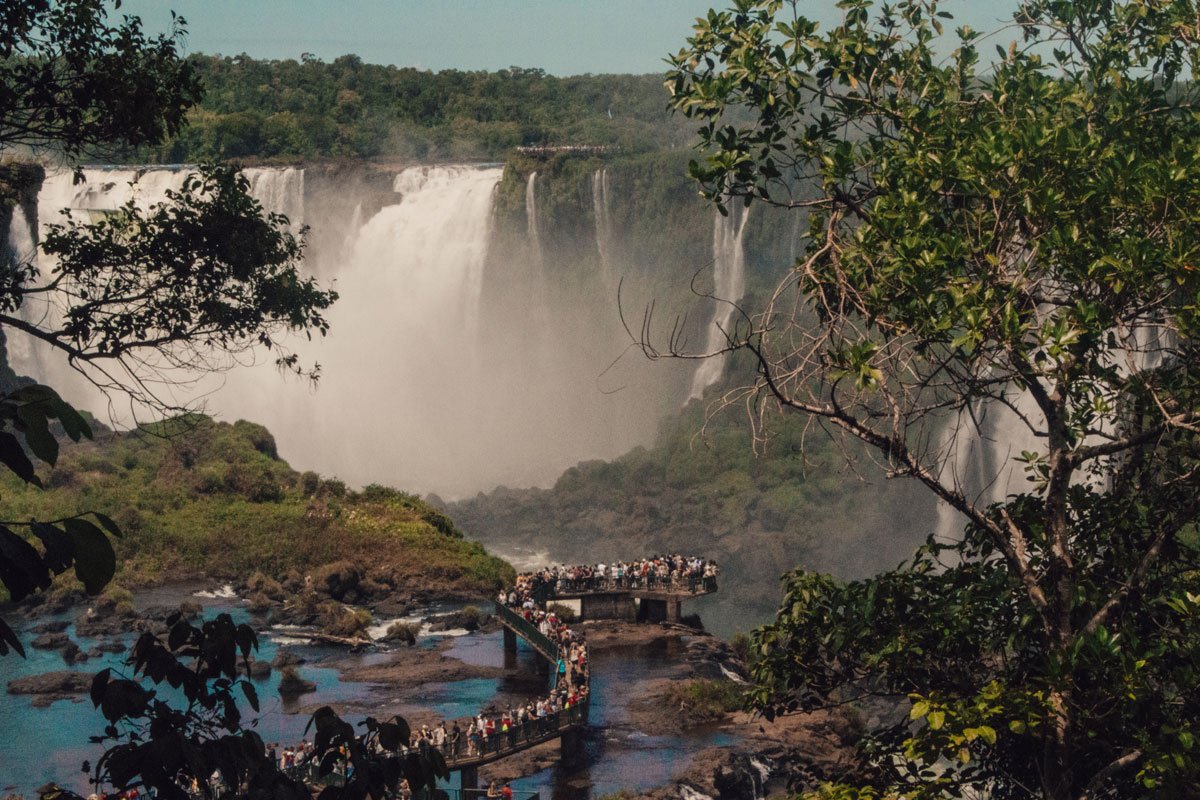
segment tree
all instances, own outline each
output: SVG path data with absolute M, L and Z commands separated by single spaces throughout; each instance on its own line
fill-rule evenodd
M 72 159 L 112 148 L 158 142 L 181 129 L 187 110 L 200 99 L 201 89 L 192 64 L 179 57 L 178 46 L 186 31 L 186 21 L 177 17 L 171 33 L 147 38 L 137 17 L 124 17 L 120 24 L 110 25 L 104 0 L 19 0 L 5 3 L 0 12 L 0 150 L 18 146 L 47 149 Z
M 325 333 L 323 313 L 336 297 L 297 271 L 302 248 L 279 215 L 265 215 L 242 177 L 232 168 L 210 167 L 193 176 L 164 203 L 143 212 L 131 204 L 105 220 L 53 227 L 40 247 L 55 262 L 43 281 L 34 262 L 0 263 L 0 334 L 30 335 L 63 352 L 71 364 L 104 389 L 121 389 L 159 411 L 171 408 L 158 389 L 165 382 L 184 379 L 179 369 L 220 369 L 249 347 L 276 348 L 282 366 L 302 371 L 293 353 L 279 350 L 276 334 L 284 330 Z M 177 130 L 201 91 L 190 66 L 175 50 L 186 29 L 180 19 L 171 34 L 147 40 L 136 17 L 110 27 L 103 0 L 27 1 L 6 4 L 0 15 L 0 148 L 50 149 L 65 158 L 158 141 Z M 91 511 L 54 521 L 7 521 L 0 523 L 0 580 L 12 601 L 48 587 L 53 576 L 73 568 L 89 593 L 98 593 L 115 573 L 115 557 L 105 533 L 120 534 L 110 517 Z M 25 481 L 40 485 L 34 461 L 53 465 L 58 455 L 57 425 L 71 440 L 93 435 L 88 422 L 47 386 L 23 385 L 0 393 L 0 462 Z M 10 628 L 0 619 L 0 655 L 22 647 Z M 16 202 L 12 192 L 0 192 L 6 206 Z M 35 299 L 43 305 L 28 313 Z
M 1194 3 L 1027 0 L 1007 28 L 985 35 L 960 26 L 935 2 L 842 0 L 842 21 L 825 32 L 783 0 L 739 0 L 732 10 L 708 13 L 673 62 L 667 83 L 675 110 L 699 121 L 703 157 L 691 166 L 704 194 L 719 204 L 760 202 L 807 215 L 805 252 L 761 309 L 744 310 L 728 333 L 728 348 L 749 351 L 758 367 L 757 381 L 720 399 L 797 412 L 874 448 L 889 475 L 917 480 L 967 520 L 965 533 L 952 541 L 930 540 L 911 563 L 869 580 L 846 583 L 801 571 L 788 575 L 777 621 L 756 632 L 755 703 L 768 714 L 879 695 L 907 710 L 863 740 L 871 767 L 856 784 L 824 787 L 829 796 L 1119 798 L 1180 795 L 1200 784 L 1196 684 L 1200 650 L 1196 472 L 1200 453 L 1196 333 L 1200 324 L 1200 182 L 1196 75 L 1200 30 Z M 1005 414 L 1022 433 L 1010 459 L 1027 479 L 989 499 L 994 473 L 974 483 L 960 474 L 952 455 L 986 415 Z

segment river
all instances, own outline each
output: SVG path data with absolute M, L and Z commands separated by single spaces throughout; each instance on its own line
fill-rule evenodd
M 299 674 L 317 685 L 317 692 L 286 702 L 278 694 L 279 671 L 255 682 L 262 705 L 257 716 L 247 709 L 246 724 L 253 725 L 267 743 L 300 741 L 311 709 L 327 703 L 364 710 L 344 715 L 355 722 L 367 713 L 383 716 L 398 711 L 410 717 L 455 719 L 473 714 L 499 697 L 534 696 L 541 684 L 526 678 L 534 670 L 536 655 L 521 641 L 516 658 L 506 665 L 501 632 L 464 634 L 423 632 L 418 647 L 443 647 L 445 655 L 482 666 L 518 667 L 502 678 L 473 678 L 402 689 L 343 680 L 338 670 L 326 665 L 336 661 L 346 664 L 346 651 L 300 643 L 294 631 L 267 629 L 261 637 L 257 659 L 270 662 L 283 644 L 305 659 Z M 592 659 L 591 716 L 580 756 L 569 765 L 559 764 L 513 782 L 514 789 L 538 791 L 543 800 L 587 799 L 626 789 L 637 790 L 662 785 L 687 759 L 687 755 L 708 746 L 730 744 L 730 736 L 714 729 L 669 736 L 648 736 L 629 724 L 629 703 L 641 683 L 665 677 L 676 671 L 685 646 L 673 641 L 644 646 L 596 651 Z M 87 740 L 102 731 L 105 720 L 86 697 L 55 702 L 46 708 L 34 708 L 31 697 L 7 695 L 0 704 L 0 776 L 0 793 L 35 797 L 37 788 L 50 780 L 87 794 L 87 776 L 80 771 L 85 759 L 94 764 L 102 749 Z M 63 669 L 95 672 L 105 667 L 123 668 L 124 654 L 105 654 L 73 667 L 66 666 L 59 652 L 31 648 L 32 627 L 55 617 L 24 621 L 8 615 L 27 647 L 28 659 L 10 655 L 0 660 L 0 674 L 5 684 L 15 678 Z M 198 597 L 190 590 L 168 587 L 135 598 L 139 608 L 176 604 L 186 599 L 204 603 L 204 617 L 226 610 L 241 622 L 250 617 L 237 597 Z M 73 623 L 66 631 L 86 651 L 100 642 L 75 635 Z M 449 606 L 422 608 L 421 617 L 454 610 Z M 381 654 L 366 654 L 356 659 L 364 664 L 387 658 Z M 128 645 L 136 635 L 131 631 L 120 637 Z M 77 609 L 56 618 L 75 619 Z M 459 786 L 455 774 L 447 788 Z

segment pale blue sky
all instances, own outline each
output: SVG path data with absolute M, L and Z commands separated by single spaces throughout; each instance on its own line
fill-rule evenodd
M 662 59 L 680 48 L 690 34 L 693 20 L 713 6 L 725 7 L 725 0 L 125 0 L 121 11 L 141 17 L 151 31 L 165 30 L 172 8 L 189 22 L 188 51 L 233 55 L 244 52 L 259 58 L 296 58 L 308 51 L 325 60 L 353 52 L 368 62 L 434 69 L 496 69 L 510 66 L 539 67 L 558 75 L 611 72 L 659 72 L 665 69 Z M 962 0 L 944 3 L 943 8 L 977 29 L 995 28 L 997 20 L 1010 17 L 1013 0 Z M 826 23 L 838 18 L 834 0 L 813 0 L 805 13 Z

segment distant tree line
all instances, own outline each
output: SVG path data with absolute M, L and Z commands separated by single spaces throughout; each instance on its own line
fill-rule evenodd
M 688 143 L 690 132 L 666 111 L 667 97 L 660 75 L 588 75 L 560 78 L 538 69 L 512 68 L 493 72 L 448 70 L 437 72 L 369 64 L 350 54 L 327 63 L 307 55 L 298 60 L 257 60 L 245 55 L 231 57 L 195 55 L 187 60 L 204 88 L 203 100 L 189 113 L 188 126 L 159 145 L 126 154 L 143 160 L 174 163 L 235 159 L 403 158 L 444 159 L 501 157 L 516 146 L 580 144 L 611 145 L 635 151 Z

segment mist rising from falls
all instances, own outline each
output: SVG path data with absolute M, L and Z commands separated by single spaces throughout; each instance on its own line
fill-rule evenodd
M 267 168 L 250 176 L 253 191 L 266 208 L 312 224 L 305 268 L 341 295 L 329 314 L 330 336 L 285 342 L 308 366 L 319 362 L 322 376 L 317 387 L 279 374 L 270 355 L 172 396 L 180 403 L 203 403 L 203 410 L 229 422 L 243 417 L 269 427 L 282 454 L 296 469 L 312 469 L 357 485 L 375 482 L 453 497 L 503 485 L 547 485 L 580 460 L 615 457 L 653 439 L 661 415 L 676 404 L 688 386 L 683 374 L 632 354 L 618 360 L 629 342 L 615 310 L 615 298 L 594 270 L 581 270 L 572 254 L 538 226 L 536 196 L 531 197 L 534 227 L 495 232 L 494 195 L 502 170 L 467 166 L 409 168 L 380 182 L 362 175 Z M 77 218 L 95 217 L 132 198 L 144 208 L 181 184 L 185 173 L 171 170 L 86 169 L 86 185 L 72 186 L 69 174 L 51 176 L 38 202 L 44 220 L 62 219 L 57 209 L 72 207 Z M 132 421 L 123 397 L 108 401 L 51 352 L 44 363 L 30 356 L 13 366 L 58 388 L 69 401 L 121 426 Z
M 288 459 L 356 483 L 381 482 L 408 488 L 445 488 L 480 464 L 472 424 L 480 397 L 479 308 L 494 192 L 503 171 L 465 167 L 421 167 L 405 170 L 394 180 L 398 203 L 385 207 L 361 227 L 335 278 L 340 298 L 330 313 L 331 336 L 302 347 L 306 361 L 314 359 L 322 365 L 322 377 L 316 390 L 280 380 L 272 369 L 234 371 L 213 402 L 225 416 L 252 419 L 269 425 Z
M 749 214 L 746 206 L 730 202 L 727 215 L 715 213 L 712 246 L 714 312 L 712 320 L 707 330 L 703 353 L 715 353 L 728 345 L 727 334 L 734 319 L 734 304 L 740 301 L 745 290 L 745 255 L 742 239 Z M 700 398 L 706 389 L 720 380 L 725 360 L 724 355 L 701 360 L 694 374 L 689 399 Z

